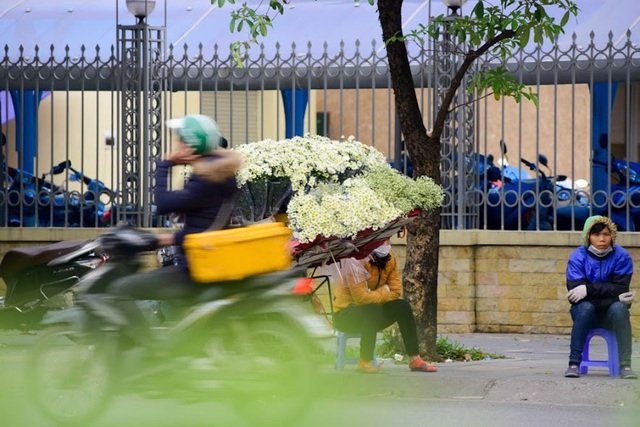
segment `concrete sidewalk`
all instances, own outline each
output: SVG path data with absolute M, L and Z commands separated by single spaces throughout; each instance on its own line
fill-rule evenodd
M 439 372 L 435 373 L 411 373 L 405 364 L 396 364 L 391 361 L 386 361 L 381 372 L 375 375 L 366 375 L 355 372 L 354 365 L 347 365 L 344 371 L 330 375 L 332 393 L 351 396 L 382 396 L 406 398 L 482 400 L 500 402 L 527 402 L 560 405 L 595 405 L 640 408 L 640 380 L 623 380 L 618 377 L 610 377 L 606 368 L 590 368 L 589 374 L 576 379 L 565 378 L 563 374 L 567 366 L 570 336 L 564 335 L 470 333 L 466 334 L 445 334 L 450 340 L 471 348 L 476 347 L 483 352 L 502 354 L 507 358 L 467 362 L 438 363 Z M 591 350 L 592 356 L 606 359 L 606 345 L 603 339 L 593 338 Z M 640 373 L 640 342 L 636 339 L 633 346 L 632 367 Z

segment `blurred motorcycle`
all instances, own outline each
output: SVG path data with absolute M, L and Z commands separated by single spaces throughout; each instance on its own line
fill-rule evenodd
M 138 243 L 145 240 L 144 233 L 120 228 L 98 239 L 102 247 L 111 254 L 110 262 L 84 276 L 75 290 L 75 307 L 46 316 L 44 323 L 48 328 L 31 354 L 27 382 L 32 400 L 49 419 L 64 425 L 89 425 L 106 407 L 111 398 L 119 392 L 160 393 L 164 396 L 193 401 L 213 399 L 231 404 L 250 424 L 287 425 L 308 406 L 312 396 L 315 367 L 314 355 L 320 354 L 315 337 L 330 336 L 329 328 L 300 295 L 311 291 L 310 279 L 300 278 L 301 272 L 296 270 L 259 275 L 236 281 L 207 284 L 185 304 L 178 320 L 149 330 L 150 341 L 142 342 L 132 331 L 131 325 L 114 298 L 103 292 L 114 279 L 137 272 L 141 264 L 139 253 L 150 249 Z
M 64 241 L 43 246 L 15 248 L 8 251 L 0 263 L 0 276 L 6 284 L 6 295 L 0 298 L 0 329 L 32 328 L 38 325 L 45 313 L 50 310 L 70 307 L 72 303 L 72 295 L 73 289 L 83 276 L 104 264 L 108 257 L 106 253 L 100 250 L 98 244 L 91 240 Z

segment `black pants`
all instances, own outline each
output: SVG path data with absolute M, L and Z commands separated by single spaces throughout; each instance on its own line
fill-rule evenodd
M 613 330 L 617 339 L 619 355 L 619 363 L 621 367 L 631 367 L 632 343 L 632 335 L 629 309 L 627 305 L 619 301 L 615 302 L 605 311 L 597 310 L 591 302 L 587 301 L 583 301 L 577 304 L 571 306 L 570 312 L 574 323 L 572 328 L 569 359 L 572 364 L 579 364 L 582 360 L 582 353 L 589 331 L 593 328 L 599 327 L 607 329 Z
M 117 280 L 109 286 L 109 293 L 126 297 L 137 300 L 175 300 L 186 299 L 194 295 L 202 286 L 192 281 L 189 275 L 187 268 L 182 266 L 170 266 L 146 272 L 134 274 Z
M 397 322 L 399 327 L 406 350 L 409 355 L 419 355 L 415 320 L 409 303 L 402 299 L 396 299 L 383 304 L 352 305 L 335 313 L 334 318 L 334 324 L 337 329 L 346 333 L 361 333 L 360 348 L 360 358 L 365 361 L 370 361 L 374 351 L 377 332 L 386 328 Z
M 171 301 L 178 303 L 187 303 L 203 286 L 192 281 L 186 267 L 180 266 L 170 266 L 154 270 L 123 277 L 113 282 L 106 291 L 110 294 L 119 297 L 115 303 L 126 316 L 129 321 L 129 332 L 144 342 L 148 337 L 149 323 L 137 305 L 136 300 L 148 300 Z

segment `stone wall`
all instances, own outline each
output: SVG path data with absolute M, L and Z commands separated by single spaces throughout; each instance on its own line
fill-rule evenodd
M 440 240 L 441 244 L 438 280 L 438 329 L 442 333 L 490 332 L 544 333 L 565 334 L 570 333 L 572 323 L 569 313 L 570 305 L 566 299 L 565 272 L 568 258 L 573 249 L 580 244 L 580 233 L 544 232 L 442 231 Z M 630 252 L 636 266 L 640 266 L 640 235 L 632 233 L 620 233 L 618 242 Z M 633 336 L 640 337 L 640 300 L 631 308 Z M 397 239 L 392 242 L 403 267 L 405 252 L 405 242 Z M 631 288 L 638 290 L 640 286 L 640 272 L 633 276 Z
M 439 332 L 445 333 L 482 332 L 569 333 L 571 326 L 568 303 L 566 299 L 565 272 L 568 257 L 572 250 L 580 244 L 580 232 L 511 232 L 489 231 L 442 231 L 438 280 L 438 314 Z M 0 258 L 10 247 L 45 244 L 61 240 L 86 239 L 95 237 L 105 230 L 55 229 L 10 229 L 0 229 Z M 618 242 L 630 252 L 636 266 L 640 266 L 640 233 L 619 233 Z M 402 272 L 406 255 L 406 241 L 394 238 L 392 242 Z M 631 309 L 633 333 L 635 337 L 640 337 L 640 300 Z M 634 275 L 631 288 L 640 290 L 640 271 Z M 321 297 L 328 308 L 326 289 L 321 289 Z M 0 280 L 0 295 L 4 294 L 4 285 Z M 154 263 L 155 257 L 149 257 L 149 264 Z

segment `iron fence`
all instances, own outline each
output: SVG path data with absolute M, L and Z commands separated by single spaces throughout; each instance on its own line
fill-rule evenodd
M 232 58 L 220 56 L 215 48 L 208 57 L 202 47 L 165 47 L 162 42 L 133 31 L 122 33 L 122 43 L 109 49 L 83 49 L 79 57 L 70 57 L 68 49 L 35 49 L 33 55 L 6 47 L 0 61 L 0 109 L 2 120 L 0 219 L 1 226 L 63 227 L 104 227 L 122 219 L 149 226 L 166 226 L 165 218 L 156 218 L 153 211 L 154 175 L 153 161 L 168 150 L 171 136 L 163 123 L 169 118 L 192 113 L 208 114 L 218 121 L 231 146 L 264 139 L 278 139 L 309 132 L 337 139 L 350 135 L 381 150 L 395 167 L 411 175 L 413 166 L 403 147 L 402 134 L 396 118 L 390 76 L 383 45 L 358 43 L 354 53 L 331 55 L 325 45 L 323 54 L 314 54 L 311 45 L 281 47 L 270 57 L 262 50 L 239 67 Z M 502 65 L 521 83 L 529 86 L 539 99 L 539 107 L 474 92 L 460 97 L 448 120 L 441 146 L 441 179 L 446 195 L 442 211 L 442 228 L 529 230 L 580 229 L 586 216 L 596 213 L 612 216 L 625 231 L 640 228 L 640 174 L 639 155 L 640 131 L 639 50 L 629 32 L 625 38 L 597 46 L 593 34 L 589 43 L 579 47 L 575 37 L 567 45 L 539 46 L 529 51 L 517 51 L 504 61 L 489 55 L 477 63 L 477 69 Z M 428 41 L 410 54 L 410 63 L 426 128 L 430 128 L 439 93 L 445 86 L 448 60 L 455 64 L 455 51 L 433 55 L 435 43 Z

